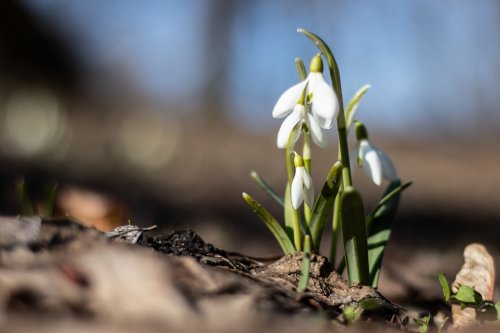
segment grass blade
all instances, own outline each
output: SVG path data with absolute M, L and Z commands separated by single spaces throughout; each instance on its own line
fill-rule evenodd
M 33 203 L 31 199 L 27 190 L 26 184 L 24 179 L 20 179 L 17 183 L 17 188 L 21 206 L 21 215 L 26 216 L 31 216 L 35 215 L 35 211 Z
M 342 165 L 339 161 L 334 164 L 329 173 L 321 191 L 318 196 L 314 205 L 310 221 L 310 228 L 312 239 L 312 245 L 314 250 L 318 250 L 320 245 L 323 232 L 327 222 L 327 220 L 333 208 L 333 204 L 341 183 L 342 171 Z
M 346 126 L 348 132 L 354 120 L 354 117 L 356 113 L 360 103 L 363 97 L 368 90 L 371 86 L 369 85 L 364 85 L 363 87 L 359 89 L 351 99 L 348 104 L 346 108 L 345 114 L 346 120 Z
M 246 193 L 243 193 L 242 195 L 244 199 L 265 224 L 275 237 L 279 244 L 285 254 L 289 254 L 295 252 L 295 249 L 293 244 L 288 236 L 277 220 L 259 203 Z
M 283 207 L 284 206 L 284 202 L 282 197 L 266 182 L 260 177 L 256 171 L 252 171 L 250 174 L 251 178 L 255 180 L 258 185 L 272 198 L 279 204 Z
M 48 188 L 45 200 L 44 201 L 43 207 L 42 216 L 47 218 L 55 216 L 54 215 L 54 211 L 57 192 L 58 187 L 58 183 L 57 182 L 53 182 Z

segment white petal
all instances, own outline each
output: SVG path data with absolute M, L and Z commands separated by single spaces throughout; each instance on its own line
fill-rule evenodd
M 311 208 L 313 207 L 314 199 L 314 189 L 312 179 L 311 177 L 305 168 L 303 168 L 303 173 L 304 193 L 304 198 L 307 205 Z
M 313 73 L 315 72 L 309 74 L 309 82 L 308 91 L 312 93 L 312 112 L 317 118 L 321 127 L 327 129 L 331 128 L 339 109 L 338 100 L 332 88 L 324 79 L 322 73 Z
M 383 178 L 386 179 L 391 182 L 396 180 L 399 179 L 396 169 L 392 161 L 386 153 L 380 149 L 376 148 L 376 152 L 377 151 L 382 164 L 382 170 Z
M 362 166 L 366 173 L 372 180 L 376 185 L 380 186 L 382 182 L 382 163 L 377 152 L 366 140 L 362 140 L 360 144 L 360 153 L 362 157 L 363 162 Z
M 272 116 L 275 118 L 280 118 L 284 117 L 290 113 L 294 108 L 308 80 L 304 80 L 286 90 L 280 97 L 277 102 L 272 112 Z
M 308 119 L 308 123 L 312 138 L 315 144 L 322 148 L 324 148 L 328 147 L 329 143 L 327 139 L 317 121 L 313 115 L 308 113 L 307 115 Z
M 292 131 L 297 124 L 303 119 L 304 106 L 300 105 L 301 104 L 296 104 L 294 111 L 284 120 L 279 130 L 277 138 L 277 144 L 278 148 L 286 148 L 290 136 Z M 300 131 L 296 131 L 296 135 L 295 135 L 293 143 L 297 140 L 300 134 Z
M 300 168 L 296 168 L 295 174 L 291 185 L 291 195 L 292 205 L 294 209 L 298 209 L 303 201 L 304 200 L 303 185 L 303 172 L 301 172 Z

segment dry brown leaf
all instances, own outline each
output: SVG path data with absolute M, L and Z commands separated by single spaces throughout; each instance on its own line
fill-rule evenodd
M 495 271 L 493 258 L 482 244 L 475 243 L 467 245 L 464 251 L 464 263 L 461 269 L 457 274 L 452 286 L 453 291 L 457 292 L 459 285 L 465 285 L 473 287 L 481 294 L 484 300 L 492 300 L 494 292 Z M 476 322 L 476 316 L 475 309 L 471 308 L 467 308 L 461 309 L 461 306 L 457 304 L 452 304 L 452 316 L 455 328 L 462 328 L 470 326 Z

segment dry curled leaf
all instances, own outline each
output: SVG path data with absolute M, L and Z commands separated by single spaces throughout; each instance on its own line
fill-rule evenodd
M 493 259 L 492 257 L 483 245 L 476 243 L 471 243 L 464 250 L 464 263 L 461 269 L 457 274 L 452 286 L 453 292 L 457 292 L 459 285 L 464 285 L 474 287 L 476 291 L 480 293 L 484 300 L 492 300 L 494 292 L 495 271 Z M 474 324 L 476 320 L 476 314 L 475 309 L 468 307 L 462 309 L 459 304 L 452 304 L 452 315 L 455 328 L 463 328 Z

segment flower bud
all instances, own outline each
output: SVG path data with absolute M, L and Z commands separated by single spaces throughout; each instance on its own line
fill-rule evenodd
M 310 65 L 310 72 L 313 73 L 313 72 L 322 73 L 323 71 L 323 63 L 320 53 L 312 58 Z

